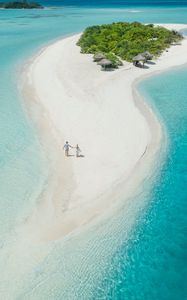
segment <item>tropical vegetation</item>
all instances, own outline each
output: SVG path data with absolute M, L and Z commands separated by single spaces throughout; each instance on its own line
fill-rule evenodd
M 29 2 L 26 0 L 22 0 L 24 1 L 20 1 L 6 2 L 0 3 L 0 8 L 9 9 L 40 9 L 44 7 L 38 3 L 34 2 Z
M 105 54 L 107 58 L 114 62 L 117 66 L 119 63 L 119 59 L 125 60 L 131 62 L 135 56 L 146 51 L 148 51 L 155 56 L 159 56 L 162 52 L 168 48 L 174 43 L 178 43 L 183 38 L 181 34 L 176 31 L 167 29 L 161 26 L 155 26 L 152 24 L 145 25 L 138 22 L 129 23 L 125 22 L 116 23 L 105 25 L 101 25 L 89 27 L 84 31 L 77 44 L 81 47 L 81 53 L 101 53 Z

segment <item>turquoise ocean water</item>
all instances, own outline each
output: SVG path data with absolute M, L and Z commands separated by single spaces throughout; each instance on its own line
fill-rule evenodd
M 128 210 L 124 207 L 115 211 L 112 217 L 73 235 L 63 241 L 57 241 L 39 245 L 30 245 L 28 241 L 22 239 L 17 229 L 30 214 L 47 179 L 48 171 L 46 158 L 35 129 L 27 116 L 19 90 L 19 81 L 22 65 L 42 47 L 59 38 L 79 32 L 89 25 L 119 21 L 137 21 L 155 23 L 187 23 L 187 6 L 180 7 L 173 3 L 158 6 L 131 4 L 113 1 L 102 4 L 96 1 L 90 5 L 77 1 L 59 7 L 60 1 L 50 2 L 42 1 L 49 6 L 44 10 L 8 10 L 0 10 L 0 171 L 0 266 L 1 270 L 0 285 L 0 299 L 111 299 L 170 300 L 187 299 L 186 279 L 187 275 L 187 188 L 187 104 L 187 68 L 176 69 L 146 80 L 138 86 L 139 91 L 154 108 L 166 130 L 168 145 L 167 149 L 162 149 L 165 158 L 157 161 L 158 168 L 154 175 L 146 180 L 140 193 L 134 198 Z

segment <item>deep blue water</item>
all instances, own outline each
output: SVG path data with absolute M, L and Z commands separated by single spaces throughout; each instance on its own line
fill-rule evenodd
M 181 7 L 186 1 L 175 2 L 166 6 L 166 1 L 160 1 L 156 7 L 154 1 L 145 2 L 105 1 L 65 1 L 40 1 L 48 5 L 63 5 L 55 9 L 37 10 L 19 10 L 0 11 L 0 142 L 0 267 L 1 271 L 0 286 L 0 299 L 66 299 L 107 299 L 170 300 L 187 299 L 186 281 L 187 275 L 186 239 L 187 235 L 187 188 L 187 130 L 187 68 L 175 70 L 149 79 L 140 84 L 139 89 L 156 111 L 163 123 L 167 133 L 168 147 L 165 151 L 164 161 L 158 160 L 156 174 L 145 182 L 139 195 L 132 200 L 132 206 L 127 209 L 123 206 L 109 220 L 76 235 L 67 241 L 58 241 L 44 245 L 37 246 L 29 244 L 18 236 L 15 230 L 31 212 L 46 180 L 48 173 L 45 154 L 42 149 L 36 132 L 25 112 L 22 98 L 19 93 L 18 80 L 22 64 L 42 47 L 52 41 L 83 30 L 87 25 L 106 23 L 117 21 L 137 21 L 153 23 L 187 23 L 187 6 Z M 136 215 L 135 225 L 129 236 L 128 231 L 134 221 Z M 133 12 L 132 8 L 138 11 Z
M 173 7 L 171 6 L 177 7 L 186 6 L 187 4 L 187 0 L 179 0 L 181 1 L 173 0 L 122 0 L 52 0 L 39 0 L 38 2 L 45 6 L 71 6 L 84 7 L 82 6 L 91 7 L 128 7 L 133 6 L 131 7 L 140 6 L 144 6 L 149 7 L 147 6 L 159 7 L 157 6 L 164 7 Z M 4 2 L 9 2 L 9 0 L 4 0 L 6 1 L 1 1 Z
M 187 1 L 185 0 L 175 1 L 177 0 L 142 0 L 144 1 L 138 0 L 89 0 L 58 0 L 50 1 L 46 0 L 42 0 L 38 2 L 40 2 L 48 6 L 55 5 L 59 6 L 63 5 L 86 6 L 94 6 L 98 7 L 103 6 L 107 7 L 112 6 L 114 7 L 119 6 L 168 6 L 185 6 L 187 5 Z

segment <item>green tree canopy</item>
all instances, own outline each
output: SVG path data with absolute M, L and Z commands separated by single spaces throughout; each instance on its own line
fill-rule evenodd
M 133 57 L 140 53 L 147 51 L 151 53 L 155 56 L 159 56 L 166 48 L 170 47 L 171 44 L 179 41 L 183 38 L 181 34 L 173 30 L 171 31 L 163 27 L 159 26 L 154 26 L 153 24 L 145 25 L 138 22 L 129 23 L 125 22 L 116 23 L 105 25 L 88 27 L 84 32 L 79 40 L 77 44 L 81 47 L 81 53 L 93 53 L 102 52 L 105 54 L 113 54 L 119 57 L 124 60 L 132 62 Z

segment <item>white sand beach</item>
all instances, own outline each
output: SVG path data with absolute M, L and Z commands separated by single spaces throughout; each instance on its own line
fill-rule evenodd
M 39 130 L 41 143 L 46 152 L 49 163 L 49 178 L 43 193 L 38 200 L 38 205 L 32 215 L 27 221 L 26 228 L 32 232 L 34 227 L 39 239 L 54 239 L 61 238 L 105 212 L 118 202 L 118 197 L 123 194 L 123 201 L 128 201 L 128 191 L 132 192 L 146 175 L 146 171 L 150 166 L 159 148 L 162 136 L 161 126 L 151 109 L 140 99 L 135 100 L 133 84 L 145 76 L 187 63 L 187 39 L 182 40 L 182 45 L 173 46 L 158 59 L 155 64 L 151 64 L 147 69 L 136 68 L 130 63 L 125 63 L 123 67 L 113 72 L 103 72 L 97 64 L 93 63 L 92 55 L 82 55 L 76 43 L 80 35 L 76 35 L 58 41 L 42 50 L 40 54 L 31 61 L 24 74 L 23 94 L 27 110 L 31 112 L 31 116 Z M 76 158 L 75 156 L 65 157 L 62 148 L 67 139 L 73 147 L 78 143 L 84 157 Z M 164 24 L 167 28 L 179 30 L 187 27 L 187 25 Z M 75 149 L 71 149 L 71 154 L 75 155 Z

